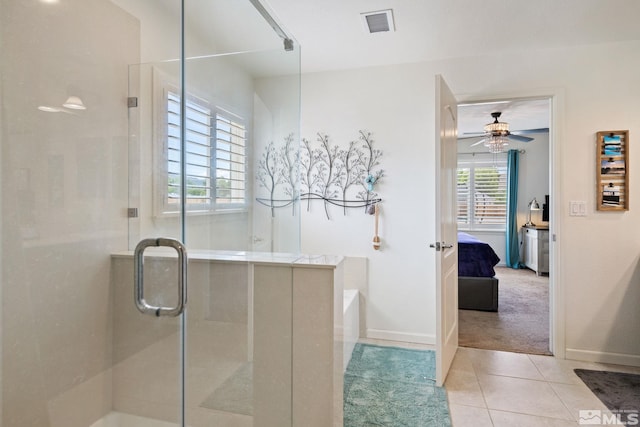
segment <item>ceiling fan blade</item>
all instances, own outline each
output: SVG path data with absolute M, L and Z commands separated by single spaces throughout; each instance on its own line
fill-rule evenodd
M 473 147 L 485 142 L 486 140 L 486 138 L 484 138 L 470 145 L 469 147 Z
M 533 129 L 515 130 L 510 133 L 513 134 L 517 134 L 515 135 L 526 134 L 545 133 L 549 133 L 549 128 L 535 128 L 537 129 Z
M 509 139 L 512 139 L 516 141 L 524 142 L 528 142 L 533 140 L 534 138 L 527 137 L 518 135 L 510 134 L 508 136 Z

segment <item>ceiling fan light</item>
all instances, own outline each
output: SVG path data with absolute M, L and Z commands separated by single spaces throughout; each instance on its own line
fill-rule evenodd
M 508 138 L 500 136 L 494 137 L 489 138 L 485 141 L 484 146 L 488 148 L 489 152 L 493 154 L 502 153 L 506 148 L 509 145 Z
M 504 133 L 509 131 L 509 127 L 508 123 L 504 122 L 499 122 L 495 121 L 497 122 L 490 123 L 484 126 L 484 128 L 485 132 L 490 133 Z

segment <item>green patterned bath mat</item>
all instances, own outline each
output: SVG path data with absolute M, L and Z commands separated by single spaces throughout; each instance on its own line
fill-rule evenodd
M 451 424 L 445 388 L 435 387 L 435 352 L 427 350 L 415 350 L 392 347 L 386 347 L 364 344 L 357 344 L 354 350 L 344 378 L 344 427 L 355 427 L 381 426 L 390 427 L 445 427 Z

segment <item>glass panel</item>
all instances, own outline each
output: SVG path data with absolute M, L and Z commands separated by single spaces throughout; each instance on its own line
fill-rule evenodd
M 143 417 L 157 412 L 167 419 L 178 420 L 180 401 L 178 319 L 142 317 L 133 305 L 133 273 L 130 254 L 126 253 L 129 243 L 127 218 L 129 178 L 140 179 L 138 169 L 127 169 L 137 150 L 130 148 L 127 100 L 130 84 L 127 67 L 141 61 L 142 45 L 140 21 L 113 2 L 105 0 L 73 0 L 45 1 L 1 0 L 0 5 L 1 144 L 0 165 L 1 172 L 2 304 L 2 421 L 2 427 L 89 427 L 102 420 L 114 426 L 118 421 L 114 411 L 127 412 L 126 407 L 142 403 L 140 389 L 149 389 L 162 398 L 165 405 L 144 405 Z M 146 267 L 150 301 L 159 304 L 175 268 L 151 260 Z M 166 17 L 164 59 L 179 57 L 179 15 Z M 168 341 L 168 345 L 150 358 L 138 358 L 139 351 Z M 162 375 L 155 377 L 148 375 L 151 366 L 163 366 Z M 138 130 L 134 130 L 131 147 L 138 146 Z M 176 296 L 171 288 L 166 300 L 169 305 Z M 71 98 L 77 108 L 64 107 Z M 148 3 L 147 12 L 152 14 L 155 6 Z
M 297 182 L 291 180 L 272 189 L 259 186 L 260 159 L 270 144 L 296 157 L 290 141 L 298 141 L 299 111 L 299 50 L 285 51 L 281 40 L 247 0 L 186 0 L 185 56 L 194 58 L 181 64 L 180 0 L 75 0 L 45 1 L 1 0 L 0 5 L 1 183 L 2 295 L 2 427 L 124 427 L 291 425 L 291 318 L 264 333 L 278 302 L 290 310 L 291 300 L 253 287 L 253 260 L 277 259 L 289 262 L 300 252 Z M 132 251 L 141 239 L 154 237 L 183 240 L 190 255 L 187 312 L 181 317 L 155 317 L 139 313 L 134 303 Z M 171 306 L 177 303 L 177 260 L 173 249 L 146 249 L 144 269 L 145 298 L 150 305 Z M 180 124 L 186 123 L 189 143 L 186 216 L 181 213 Z M 211 111 L 192 107 L 188 113 L 196 125 L 180 118 L 181 72 L 184 64 L 187 101 L 204 102 Z M 201 169 L 218 158 L 227 163 L 220 174 L 206 175 Z M 61 107 L 70 96 L 79 97 L 87 109 L 77 110 Z M 290 280 L 276 283 L 290 294 Z M 219 153 L 207 147 L 222 140 Z M 241 389 L 239 402 L 228 398 Z M 127 108 L 127 98 L 138 105 Z
M 295 209 L 278 209 L 273 218 L 269 208 L 255 202 L 255 198 L 266 193 L 255 181 L 260 158 L 267 143 L 273 140 L 281 150 L 288 135 L 297 135 L 299 93 L 298 52 L 286 52 L 278 42 L 277 50 L 190 59 L 185 62 L 186 91 L 205 99 L 212 109 L 219 112 L 217 123 L 212 131 L 215 138 L 216 197 L 214 207 L 216 213 L 207 217 L 187 213 L 185 224 L 187 245 L 200 257 L 212 260 L 190 264 L 189 303 L 186 326 L 186 418 L 189 425 L 217 426 L 238 425 L 291 425 L 291 324 L 288 320 L 275 337 L 267 334 L 265 324 L 272 321 L 264 319 L 279 310 L 272 302 L 265 308 L 265 298 L 271 297 L 253 289 L 253 267 L 249 260 L 263 252 L 299 253 L 299 215 Z M 242 143 L 250 155 L 232 156 L 228 149 Z M 286 76 L 269 74 L 269 64 L 278 64 L 280 71 L 287 70 Z M 284 198 L 284 192 L 277 187 L 273 198 Z M 221 130 L 237 135 L 246 133 L 242 141 Z M 283 285 L 290 293 L 291 282 Z
M 171 165 L 179 152 L 166 139 L 167 122 L 159 112 L 168 111 L 163 96 L 163 85 L 173 85 L 176 78 L 174 64 L 155 63 L 131 66 L 131 80 L 139 82 L 139 107 L 130 113 L 136 137 L 132 137 L 133 159 L 139 159 L 139 163 L 130 165 L 132 170 L 138 168 L 139 183 L 132 181 L 131 206 L 140 206 L 139 217 L 130 220 L 130 249 L 142 238 L 158 236 L 179 237 L 182 221 L 185 231 L 184 241 L 191 255 L 188 286 L 189 299 L 184 331 L 187 347 L 185 353 L 185 414 L 188 425 L 254 425 L 259 419 L 272 420 L 278 425 L 291 425 L 291 324 L 281 331 L 285 340 L 274 346 L 272 337 L 257 337 L 254 328 L 254 298 L 251 261 L 262 252 L 299 253 L 299 217 L 295 203 L 291 209 L 276 209 L 273 216 L 270 208 L 252 201 L 262 192 L 251 180 L 257 175 L 256 165 L 249 164 L 245 155 L 231 161 L 216 158 L 216 167 L 229 170 L 218 174 L 217 183 L 207 179 L 199 186 L 192 180 L 207 173 L 201 167 L 187 165 L 188 180 L 187 215 L 179 216 L 179 171 Z M 189 59 L 185 65 L 188 97 L 194 92 L 213 109 L 222 109 L 246 124 L 246 148 L 256 158 L 266 146 L 265 141 L 284 140 L 297 134 L 299 76 L 295 72 L 299 63 L 298 52 L 285 52 L 282 48 L 272 51 Z M 149 386 L 139 385 L 132 391 L 127 390 L 127 378 L 116 378 L 114 384 L 117 401 L 122 396 L 122 410 L 149 418 L 172 421 L 170 406 L 178 407 L 164 398 L 151 398 L 161 385 L 154 381 Z M 168 335 L 163 335 L 130 357 L 130 361 L 144 359 L 157 351 L 177 355 L 179 349 L 174 347 L 181 335 L 177 323 L 170 323 L 175 329 Z M 254 76 L 263 61 L 289 61 L 294 68 L 291 78 Z M 157 363 L 144 365 L 144 369 L 123 370 L 136 373 L 131 382 L 139 384 L 141 375 L 159 379 L 163 386 L 172 388 L 176 378 L 163 377 L 168 367 Z M 145 333 L 155 319 L 143 317 L 128 319 L 116 331 L 115 340 L 127 340 L 131 329 Z M 171 271 L 170 260 L 155 260 L 155 273 Z M 282 362 L 273 364 L 264 350 L 265 343 L 269 343 L 269 354 L 280 353 Z M 194 191 L 206 184 L 217 186 L 205 190 L 198 204 Z M 160 413 L 150 412 L 141 402 L 164 408 Z M 275 189 L 274 198 L 290 197 L 282 189 Z M 206 199 L 207 191 L 216 191 L 216 200 Z M 160 294 L 172 295 L 168 284 Z M 203 79 L 199 85 L 198 76 L 217 77 Z M 135 400 L 125 398 L 134 392 Z M 197 163 L 192 154 L 186 157 Z M 144 99 L 144 92 L 153 95 Z M 217 140 L 212 134 L 211 144 Z M 240 65 L 251 64 L 248 69 Z

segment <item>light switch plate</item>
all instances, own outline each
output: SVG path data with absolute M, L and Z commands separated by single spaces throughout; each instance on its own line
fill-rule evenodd
M 586 216 L 586 201 L 570 201 L 570 210 L 569 215 L 572 216 Z

